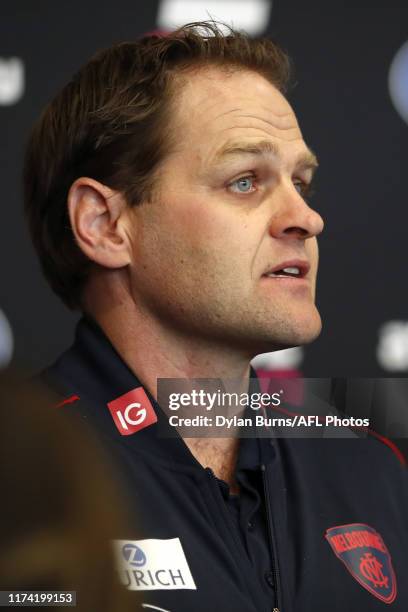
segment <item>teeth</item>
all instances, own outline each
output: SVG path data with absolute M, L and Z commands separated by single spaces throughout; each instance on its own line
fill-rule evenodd
M 299 275 L 300 273 L 300 272 L 299 268 L 295 267 L 288 267 L 283 269 L 283 272 L 290 274 L 294 274 Z
M 288 267 L 277 271 L 273 273 L 268 273 L 267 276 L 273 277 L 286 276 L 284 275 L 295 276 L 300 276 L 300 269 L 297 267 Z

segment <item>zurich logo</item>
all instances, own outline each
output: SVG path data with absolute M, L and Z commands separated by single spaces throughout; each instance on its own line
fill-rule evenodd
M 146 557 L 142 549 L 135 545 L 130 543 L 124 545 L 122 549 L 122 553 L 125 559 L 129 564 L 133 566 L 140 567 L 144 566 L 146 562 Z

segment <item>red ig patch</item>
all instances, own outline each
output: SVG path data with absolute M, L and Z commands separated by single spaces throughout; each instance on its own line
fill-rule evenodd
M 117 428 L 121 435 L 131 435 L 157 422 L 157 417 L 152 405 L 143 387 L 138 387 L 113 400 L 107 404 Z
M 355 523 L 329 528 L 326 532 L 325 536 L 335 554 L 344 564 L 355 579 L 373 595 L 385 603 L 390 604 L 395 600 L 397 593 L 396 579 L 390 554 L 380 534 L 368 525 Z

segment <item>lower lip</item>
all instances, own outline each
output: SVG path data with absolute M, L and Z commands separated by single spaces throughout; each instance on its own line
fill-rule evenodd
M 286 276 L 262 276 L 262 280 L 265 282 L 274 282 L 289 288 L 302 288 L 309 287 L 309 280 L 305 277 L 299 277 L 301 278 Z

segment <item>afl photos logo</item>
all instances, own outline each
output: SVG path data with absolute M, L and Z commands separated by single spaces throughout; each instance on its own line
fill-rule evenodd
M 143 387 L 138 387 L 108 403 L 108 407 L 110 411 L 117 428 L 122 435 L 131 435 L 144 428 L 157 422 L 157 418 L 152 405 Z
M 335 554 L 345 565 L 354 578 L 366 589 L 383 602 L 390 604 L 395 600 L 397 593 L 396 579 L 389 552 L 380 534 L 371 527 L 364 524 L 349 524 L 328 529 L 325 536 Z

